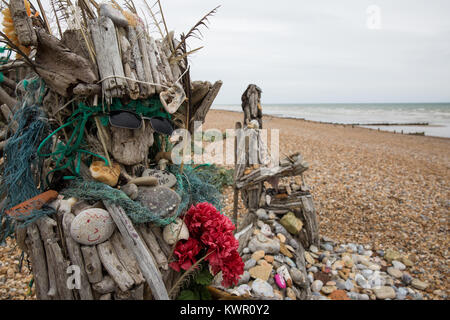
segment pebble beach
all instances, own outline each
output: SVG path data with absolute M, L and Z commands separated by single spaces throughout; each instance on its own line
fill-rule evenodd
M 348 297 L 378 298 L 382 296 L 390 297 L 391 292 L 374 292 L 366 289 L 364 281 L 366 269 L 357 266 L 379 264 L 381 269 L 389 274 L 396 289 L 394 296 L 425 299 L 446 299 L 450 293 L 449 276 L 449 252 L 448 219 L 450 210 L 450 139 L 422 136 L 403 135 L 349 126 L 325 124 L 295 119 L 288 119 L 265 116 L 262 121 L 265 129 L 280 129 L 280 149 L 285 156 L 298 151 L 310 165 L 303 178 L 312 191 L 320 226 L 319 233 L 325 246 L 320 248 L 310 248 L 307 258 L 309 277 L 317 296 L 326 296 L 322 287 L 353 288 L 346 293 Z M 33 291 L 29 292 L 28 286 L 32 277 L 25 260 L 19 272 L 20 251 L 13 240 L 9 239 L 7 245 L 0 247 L 0 299 L 34 299 Z M 357 255 L 352 264 L 359 275 L 350 283 L 345 279 L 316 280 L 317 266 L 324 262 L 324 256 L 330 256 L 331 250 L 331 257 L 327 259 L 334 267 L 334 262 L 347 261 L 346 253 Z M 235 127 L 235 123 L 243 119 L 242 113 L 211 110 L 206 117 L 204 129 L 230 129 Z M 226 215 L 232 213 L 233 197 L 232 188 L 224 190 Z M 238 211 L 241 217 L 246 213 L 241 203 Z M 409 288 L 413 279 L 416 285 L 409 289 L 401 282 L 408 282 Z M 368 256 L 370 260 L 364 259 L 359 256 Z
M 319 219 L 319 234 L 339 246 L 359 247 L 371 251 L 379 257 L 392 250 L 413 263 L 405 273 L 428 284 L 421 294 L 424 299 L 446 299 L 450 293 L 449 278 L 449 248 L 448 224 L 450 197 L 450 139 L 424 136 L 403 135 L 357 127 L 326 124 L 296 119 L 289 119 L 264 116 L 263 127 L 267 129 L 279 129 L 280 149 L 286 156 L 298 151 L 309 164 L 309 169 L 305 173 L 304 177 L 311 190 Z M 213 110 L 207 116 L 204 129 L 216 128 L 222 130 L 235 127 L 235 122 L 243 120 L 242 113 Z M 232 191 L 230 187 L 227 191 L 226 212 L 232 214 Z M 244 214 L 243 206 L 239 206 L 239 213 Z M 383 268 L 390 267 L 389 263 Z

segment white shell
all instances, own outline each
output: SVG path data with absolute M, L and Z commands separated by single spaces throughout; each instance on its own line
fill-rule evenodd
M 110 238 L 115 229 L 115 224 L 107 210 L 96 208 L 89 208 L 80 212 L 74 219 L 71 225 L 70 232 L 73 239 L 79 243 L 87 245 L 93 245 L 101 243 Z
M 163 234 L 164 241 L 170 245 L 172 245 L 178 241 L 179 240 L 187 240 L 189 237 L 189 232 L 187 227 L 185 223 L 179 218 L 178 217 L 175 221 L 168 225 L 164 227 Z M 181 232 L 180 230 L 181 227 Z M 178 234 L 179 232 L 179 237 Z M 178 239 L 177 238 L 178 235 Z

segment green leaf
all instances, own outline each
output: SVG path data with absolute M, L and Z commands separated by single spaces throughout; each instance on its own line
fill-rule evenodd
M 206 287 L 207 286 L 203 286 L 200 288 L 200 292 L 201 300 L 212 300 L 211 294 L 210 293 Z
M 198 292 L 194 292 L 190 290 L 182 290 L 179 295 L 177 299 L 180 300 L 199 300 L 200 296 L 199 296 Z
M 206 286 L 207 285 L 211 284 L 213 277 L 210 273 L 208 269 L 209 268 L 205 268 L 196 276 L 195 281 L 195 283 Z

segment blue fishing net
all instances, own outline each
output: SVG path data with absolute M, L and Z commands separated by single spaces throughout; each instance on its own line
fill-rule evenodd
M 42 170 L 43 159 L 37 158 L 37 149 L 42 140 L 47 136 L 50 130 L 45 114 L 37 103 L 41 102 L 44 88 L 42 82 L 37 79 L 32 79 L 24 84 L 23 84 L 26 91 L 23 104 L 19 110 L 15 113 L 14 120 L 18 124 L 17 129 L 13 135 L 8 139 L 4 149 L 4 155 L 5 161 L 3 170 L 2 181 L 0 188 L 0 194 L 6 195 L 0 214 L 1 225 L 0 230 L 0 239 L 1 243 L 14 232 L 15 227 L 23 227 L 33 222 L 44 215 L 55 213 L 52 209 L 48 208 L 39 210 L 35 210 L 28 215 L 14 218 L 4 213 L 9 209 L 39 194 L 44 190 L 44 186 L 40 180 L 40 174 Z M 50 149 L 50 144 L 44 147 Z M 11 129 L 12 120 L 9 129 Z

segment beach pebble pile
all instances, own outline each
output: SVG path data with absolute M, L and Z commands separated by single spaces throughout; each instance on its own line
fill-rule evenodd
M 419 279 L 409 269 L 415 265 L 415 258 L 392 249 L 374 251 L 370 246 L 351 243 L 339 244 L 327 237 L 322 237 L 320 247 L 313 245 L 305 251 L 303 259 L 295 256 L 299 243 L 286 230 L 282 225 L 269 220 L 263 221 L 259 219 L 247 247 L 243 249 L 242 257 L 245 263 L 244 272 L 237 286 L 227 289 L 229 293 L 240 296 L 249 295 L 254 298 L 284 300 L 305 299 L 305 289 L 309 288 L 310 299 L 317 300 L 419 300 L 431 298 L 430 293 L 446 298 L 445 293 L 437 290 L 430 292 L 428 283 Z M 220 275 L 216 280 L 216 284 L 220 283 Z M 306 268 L 306 279 L 304 273 L 302 268 Z

